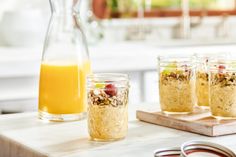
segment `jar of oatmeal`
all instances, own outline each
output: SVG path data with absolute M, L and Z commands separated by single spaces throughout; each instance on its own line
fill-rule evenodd
M 214 60 L 209 63 L 209 67 L 210 85 L 209 91 L 210 93 L 210 107 L 212 116 L 216 117 L 217 118 L 222 118 L 227 119 L 236 118 L 236 60 L 231 60 L 227 59 L 229 60 Z
M 209 88 L 208 69 L 208 65 L 209 57 L 211 57 L 207 54 L 202 55 L 198 54 L 194 55 L 196 56 L 196 90 L 197 102 L 198 106 L 205 107 L 209 106 L 209 92 L 208 94 Z
M 88 104 L 88 128 L 91 139 L 97 141 L 110 141 L 122 139 L 126 136 L 128 128 L 128 103 L 129 83 L 128 76 L 124 74 L 96 74 L 88 76 L 87 82 Z
M 197 102 L 198 106 L 205 108 L 208 108 L 209 106 L 209 82 L 208 67 L 209 61 L 213 59 L 219 59 L 228 58 L 231 56 L 227 53 L 204 53 L 198 54 L 200 53 L 196 54 L 195 53 L 196 65 L 196 90 Z
M 195 104 L 196 103 L 195 92 L 195 70 L 194 57 L 183 57 L 179 56 L 175 57 L 169 56 L 159 56 L 158 58 L 158 62 L 159 84 L 159 90 L 160 102 L 161 108 L 164 113 L 173 114 L 171 113 L 178 114 L 184 114 L 192 112 Z
M 197 105 L 203 107 L 208 107 L 209 105 L 209 85 L 208 68 L 208 64 L 210 55 L 208 54 L 195 54 L 196 58 L 196 89 Z

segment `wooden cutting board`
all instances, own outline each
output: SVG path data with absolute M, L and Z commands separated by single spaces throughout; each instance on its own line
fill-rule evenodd
M 197 108 L 196 108 L 194 112 L 195 113 L 184 115 L 168 115 L 160 112 L 160 111 L 155 112 L 148 110 L 144 111 L 139 109 L 136 113 L 137 119 L 141 120 L 142 121 L 167 127 L 181 130 L 199 134 L 210 136 L 218 136 L 232 134 L 236 133 L 236 120 L 218 120 L 212 117 L 211 116 L 209 110 L 204 110 Z

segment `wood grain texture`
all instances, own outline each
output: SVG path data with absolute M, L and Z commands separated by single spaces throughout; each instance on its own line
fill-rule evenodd
M 181 130 L 190 132 L 204 135 L 214 137 L 214 136 L 218 136 L 232 134 L 236 133 L 236 120 L 218 120 L 212 117 L 211 116 L 209 111 L 207 110 L 203 110 L 196 108 L 194 112 L 195 113 L 184 115 L 171 115 L 163 114 L 162 112 L 144 111 L 139 110 L 136 114 L 138 119 L 142 121 L 167 127 Z

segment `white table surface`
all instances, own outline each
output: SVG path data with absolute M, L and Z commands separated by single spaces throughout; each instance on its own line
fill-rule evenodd
M 15 143 L 22 145 L 22 149 L 37 151 L 47 156 L 58 157 L 106 157 L 110 156 L 115 157 L 129 157 L 133 156 L 138 157 L 144 157 L 153 156 L 153 151 L 158 148 L 178 146 L 185 141 L 194 140 L 205 140 L 218 143 L 227 146 L 235 152 L 236 152 L 236 135 L 231 135 L 219 137 L 208 137 L 190 133 L 167 128 L 142 122 L 134 119 L 134 110 L 130 118 L 128 135 L 124 140 L 113 142 L 96 142 L 90 141 L 88 136 L 86 120 L 76 122 L 58 123 L 49 123 L 41 121 L 37 117 L 37 113 L 26 113 L 0 116 L 0 143 L 3 138 Z M 9 145 L 9 151 L 11 151 L 11 143 Z M 2 157 L 1 154 L 1 146 L 0 149 L 0 157 Z

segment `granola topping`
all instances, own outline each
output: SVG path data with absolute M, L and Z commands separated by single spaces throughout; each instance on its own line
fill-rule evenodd
M 118 106 L 127 105 L 128 101 L 128 91 L 126 90 L 119 90 L 118 94 L 116 96 L 108 95 L 104 89 L 93 89 L 89 91 L 88 96 L 88 101 L 89 105 L 107 106 L 118 107 Z
M 209 78 L 208 74 L 209 73 L 205 72 L 198 71 L 196 75 L 197 77 L 198 78 L 208 82 Z
M 231 86 L 236 86 L 236 75 L 235 73 L 231 73 L 227 72 L 228 73 L 212 73 L 212 78 L 211 76 L 212 82 L 211 80 L 212 85 L 220 85 L 222 87 L 229 86 L 233 85 Z
M 176 70 L 175 72 L 173 71 L 168 73 L 164 72 L 161 73 L 161 78 L 160 76 L 161 82 L 161 83 L 166 84 L 168 84 L 168 82 L 174 80 L 185 81 L 189 80 L 192 74 L 192 71 L 190 70 L 186 71 Z

